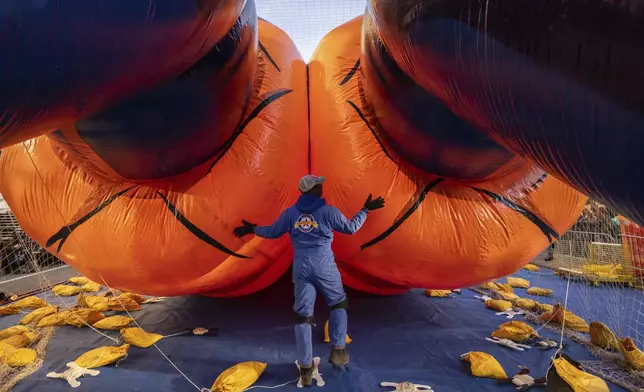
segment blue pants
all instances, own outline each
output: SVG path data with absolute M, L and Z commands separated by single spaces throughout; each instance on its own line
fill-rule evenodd
M 311 323 L 303 320 L 313 317 L 314 306 L 317 290 L 321 293 L 327 305 L 332 308 L 329 319 L 329 334 L 332 348 L 344 348 L 346 340 L 347 328 L 347 314 L 346 309 L 333 307 L 343 302 L 346 298 L 339 271 L 333 259 L 327 260 L 313 264 L 305 262 L 298 263 L 297 259 L 294 263 L 293 277 L 295 296 L 294 310 L 298 319 L 295 326 L 295 332 L 297 351 L 297 360 L 300 365 L 306 367 L 311 366 L 313 361 L 312 336 Z

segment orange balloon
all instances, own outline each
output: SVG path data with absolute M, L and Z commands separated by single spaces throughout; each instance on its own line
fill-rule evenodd
M 5 149 L 0 157 L 0 190 L 27 234 L 90 279 L 118 289 L 154 295 L 174 296 L 195 293 L 224 297 L 246 295 L 265 288 L 285 273 L 292 259 L 289 240 L 236 239 L 231 230 L 244 219 L 256 222 L 271 222 L 298 197 L 297 181 L 308 170 L 308 154 L 306 66 L 294 44 L 284 32 L 268 22 L 259 20 L 259 44 L 255 89 L 238 133 L 223 156 L 210 160 L 207 174 L 182 192 L 169 191 L 129 182 L 101 181 L 49 137 L 43 136 Z
M 575 222 L 587 198 L 553 177 L 547 175 L 532 163 L 510 154 L 501 161 L 478 156 L 476 164 L 488 162 L 498 166 L 484 177 L 450 178 L 428 173 L 405 162 L 405 155 L 395 155 L 385 141 L 388 132 L 404 132 L 404 129 L 383 129 L 382 124 L 396 124 L 394 110 L 373 110 L 372 101 L 387 101 L 381 90 L 373 88 L 373 68 L 361 45 L 362 16 L 335 29 L 326 36 L 315 51 L 309 66 L 309 86 L 312 173 L 328 176 L 324 197 L 347 214 L 357 211 L 370 193 L 386 198 L 386 208 L 371 212 L 363 228 L 353 236 L 336 235 L 334 252 L 345 283 L 357 289 L 380 294 L 398 293 L 414 287 L 445 289 L 464 287 L 510 274 L 525 265 Z M 464 154 L 455 160 L 468 164 L 468 154 Z M 447 164 L 454 156 L 446 156 Z
M 395 82 L 392 67 L 377 39 L 377 28 L 359 17 L 328 33 L 314 54 L 308 70 L 292 41 L 280 29 L 260 19 L 258 43 L 254 39 L 254 10 L 246 8 L 245 27 L 253 26 L 252 36 L 244 36 L 250 47 L 257 47 L 257 59 L 245 57 L 238 64 L 241 73 L 225 79 L 221 68 L 213 69 L 207 85 L 212 104 L 194 128 L 182 127 L 171 136 L 179 138 L 175 148 L 136 144 L 126 147 L 99 133 L 97 145 L 87 143 L 76 129 L 64 127 L 53 136 L 42 136 L 5 149 L 0 157 L 0 190 L 26 232 L 39 243 L 91 279 L 118 289 L 154 295 L 200 294 L 225 297 L 246 295 L 267 287 L 285 273 L 293 257 L 289 239 L 235 238 L 231 230 L 244 219 L 260 224 L 269 224 L 298 198 L 297 180 L 309 171 L 326 176 L 325 197 L 348 216 L 359 210 L 370 193 L 387 198 L 386 208 L 371 212 L 363 228 L 354 236 L 337 235 L 333 247 L 345 283 L 357 289 L 379 294 L 394 294 L 413 288 L 449 289 L 463 287 L 507 275 L 521 268 L 575 222 L 585 203 L 586 197 L 493 141 L 440 105 L 442 101 L 419 86 L 400 83 L 394 87 L 414 95 L 416 102 L 453 122 L 422 122 L 388 91 Z M 208 154 L 213 146 L 201 140 L 213 140 L 225 147 L 213 157 Z M 223 62 L 225 69 L 236 57 L 234 53 Z M 461 131 L 465 142 L 450 135 Z

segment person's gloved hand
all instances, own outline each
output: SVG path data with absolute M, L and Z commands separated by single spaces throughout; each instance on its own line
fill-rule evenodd
M 243 236 L 254 233 L 256 225 L 244 220 L 242 220 L 242 226 L 236 227 L 233 231 L 235 236 L 239 238 L 243 237 Z
M 375 199 L 372 200 L 372 196 L 370 193 L 367 199 L 364 204 L 364 209 L 370 211 L 378 209 L 383 208 L 385 204 L 385 201 L 383 197 L 379 197 Z

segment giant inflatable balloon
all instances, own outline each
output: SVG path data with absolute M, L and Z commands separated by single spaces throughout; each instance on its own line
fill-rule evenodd
M 641 224 L 644 135 L 642 97 L 637 81 L 643 78 L 642 9 L 612 1 L 561 2 L 524 0 L 412 0 L 368 0 L 366 14 L 335 29 L 322 40 L 307 68 L 287 34 L 257 17 L 252 0 L 156 0 L 144 2 L 77 0 L 46 2 L 28 0 L 0 5 L 0 50 L 7 55 L 0 62 L 0 148 L 0 190 L 28 235 L 87 276 L 121 289 L 157 295 L 202 294 L 216 296 L 243 296 L 268 286 L 287 270 L 292 256 L 287 237 L 273 242 L 257 238 L 235 239 L 231 230 L 243 219 L 267 225 L 298 197 L 297 178 L 308 172 L 327 176 L 326 198 L 349 216 L 360 208 L 369 193 L 385 195 L 387 207 L 371 213 L 364 227 L 354 236 L 336 235 L 334 249 L 345 284 L 377 294 L 399 293 L 413 287 L 456 288 L 514 273 L 575 223 L 590 193 Z
M 279 28 L 256 18 L 254 1 L 236 1 L 247 5 L 235 15 L 228 31 L 197 60 L 159 83 L 134 88 L 98 111 L 69 124 L 63 122 L 56 132 L 4 149 L 0 158 L 0 190 L 27 234 L 86 276 L 117 288 L 158 295 L 203 294 L 217 296 L 236 296 L 251 293 L 270 285 L 288 269 L 291 259 L 288 238 L 270 242 L 257 238 L 245 243 L 235 238 L 231 229 L 243 218 L 267 223 L 298 198 L 297 180 L 308 171 L 308 147 L 306 87 L 306 66 L 292 41 Z M 189 27 L 205 16 L 198 10 L 209 1 L 166 1 L 146 2 L 146 4 L 192 4 L 194 21 L 177 20 Z M 152 34 L 146 19 L 134 20 L 112 20 L 115 32 L 124 24 L 141 28 L 133 36 Z M 98 42 L 93 55 L 110 57 L 112 48 Z M 208 47 L 208 41 L 195 31 L 191 38 Z M 172 32 L 175 15 L 166 15 L 167 29 Z M 85 36 L 77 46 L 69 36 L 66 48 L 80 49 Z M 227 13 L 240 9 L 232 4 Z M 219 19 L 209 19 L 215 26 Z M 72 65 L 61 60 L 61 66 Z
M 366 16 L 375 27 L 379 40 L 400 72 L 440 101 L 455 114 L 509 149 L 532 160 L 545 170 L 583 193 L 612 207 L 640 224 L 644 224 L 644 108 L 644 93 L 641 87 L 644 83 L 644 5 L 643 1 L 597 0 L 570 1 L 560 0 L 493 0 L 482 2 L 478 0 L 368 0 Z M 409 106 L 408 111 L 423 110 L 417 106 Z
M 512 273 L 533 258 L 575 222 L 586 200 L 583 195 L 497 143 L 446 107 L 443 102 L 403 73 L 380 40 L 378 28 L 368 14 L 335 29 L 324 38 L 309 65 L 311 120 L 312 171 L 329 175 L 329 183 L 337 184 L 326 189 L 327 198 L 343 209 L 350 211 L 360 208 L 366 191 L 384 195 L 388 205 L 383 211 L 370 214 L 367 224 L 354 236 L 337 236 L 334 244 L 339 267 L 347 284 L 365 291 L 384 294 L 400 292 L 411 287 L 451 288 L 462 287 Z
M 145 89 L 182 73 L 199 59 L 227 34 L 239 15 L 243 2 L 238 0 L 195 0 L 181 1 L 159 0 L 141 2 L 125 0 L 66 0 L 60 1 L 22 0 L 0 2 L 0 51 L 1 55 L 0 68 L 0 148 L 58 128 L 63 124 L 71 124 L 83 116 L 101 109 L 117 99 Z

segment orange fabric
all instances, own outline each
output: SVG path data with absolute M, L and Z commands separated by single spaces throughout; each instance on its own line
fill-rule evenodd
M 333 247 L 345 283 L 353 288 L 380 294 L 395 294 L 416 286 L 448 289 L 463 287 L 509 275 L 524 266 L 550 243 L 539 226 L 506 204 L 511 202 L 528 211 L 559 235 L 573 225 L 587 198 L 513 153 L 474 152 L 456 145 L 440 156 L 446 166 L 455 165 L 468 174 L 461 178 L 439 178 L 407 163 L 404 158 L 387 153 L 379 124 L 403 124 L 391 131 L 404 138 L 406 120 L 393 111 L 370 112 L 374 103 L 386 108 L 387 99 L 373 77 L 373 69 L 361 49 L 362 16 L 329 32 L 313 55 L 308 71 L 294 44 L 284 32 L 264 20 L 259 20 L 259 49 L 251 100 L 244 117 L 257 113 L 220 160 L 212 159 L 175 177 L 133 183 L 118 175 L 65 123 L 57 124 L 70 146 L 45 135 L 6 149 L 0 157 L 0 190 L 27 234 L 89 278 L 117 289 L 165 297 L 195 293 L 225 297 L 246 295 L 267 287 L 286 272 L 293 257 L 288 238 L 265 240 L 251 236 L 237 240 L 231 230 L 244 219 L 257 224 L 270 224 L 298 197 L 297 180 L 311 168 L 312 173 L 326 176 L 325 198 L 349 216 L 360 209 L 369 193 L 386 197 L 386 208 L 372 212 L 363 228 L 354 236 L 337 235 Z M 74 229 L 64 242 L 54 234 L 66 234 L 65 226 Z M 418 138 L 418 150 L 432 144 Z M 242 110 L 231 102 L 230 116 Z M 263 106 L 269 97 L 279 97 Z
M 114 288 L 154 295 L 179 295 L 195 293 L 217 296 L 241 296 L 263 289 L 275 281 L 288 269 L 291 259 L 288 238 L 275 241 L 249 237 L 240 240 L 233 237 L 232 228 L 243 219 L 263 224 L 269 224 L 298 197 L 297 180 L 308 171 L 308 148 L 306 86 L 306 66 L 294 44 L 284 32 L 267 22 L 259 20 L 259 40 L 267 51 L 259 51 L 256 89 L 246 116 L 271 94 L 282 91 L 287 92 L 260 111 L 208 175 L 182 193 L 169 192 L 168 200 L 196 227 L 232 251 L 251 258 L 241 259 L 227 254 L 199 239 L 177 220 L 154 189 L 140 185 L 126 192 L 76 228 L 60 249 L 58 256 L 92 281 L 105 282 Z M 110 197 L 133 186 L 130 182 L 113 185 L 86 174 L 46 137 L 39 137 L 26 143 L 6 148 L 0 157 L 0 191 L 12 209 L 24 230 L 41 245 L 45 245 L 55 233 L 89 213 Z M 46 249 L 56 254 L 58 240 Z M 267 52 L 277 67 L 268 59 Z
M 496 193 L 531 211 L 558 233 L 563 233 L 574 223 L 583 208 L 586 197 L 551 176 L 536 186 L 542 172 L 530 162 L 516 158 L 511 169 L 505 166 L 487 178 L 471 182 L 444 180 L 427 193 L 417 209 L 388 236 L 378 243 L 361 249 L 363 245 L 385 232 L 418 200 L 422 190 L 438 177 L 411 168 L 387 156 L 376 136 L 381 131 L 370 112 L 369 99 L 364 89 L 369 60 L 362 56 L 361 43 L 362 18 L 358 17 L 327 34 L 314 53 L 309 66 L 311 153 L 312 173 L 327 175 L 326 199 L 349 215 L 359 209 L 369 193 L 385 196 L 387 208 L 370 213 L 366 225 L 354 236 L 336 236 L 334 249 L 345 283 L 355 288 L 381 294 L 397 293 L 411 287 L 429 287 L 440 289 L 464 287 L 508 275 L 524 266 L 548 245 L 547 237 L 526 217 L 470 187 L 476 187 Z M 356 108 L 365 116 L 366 124 Z

